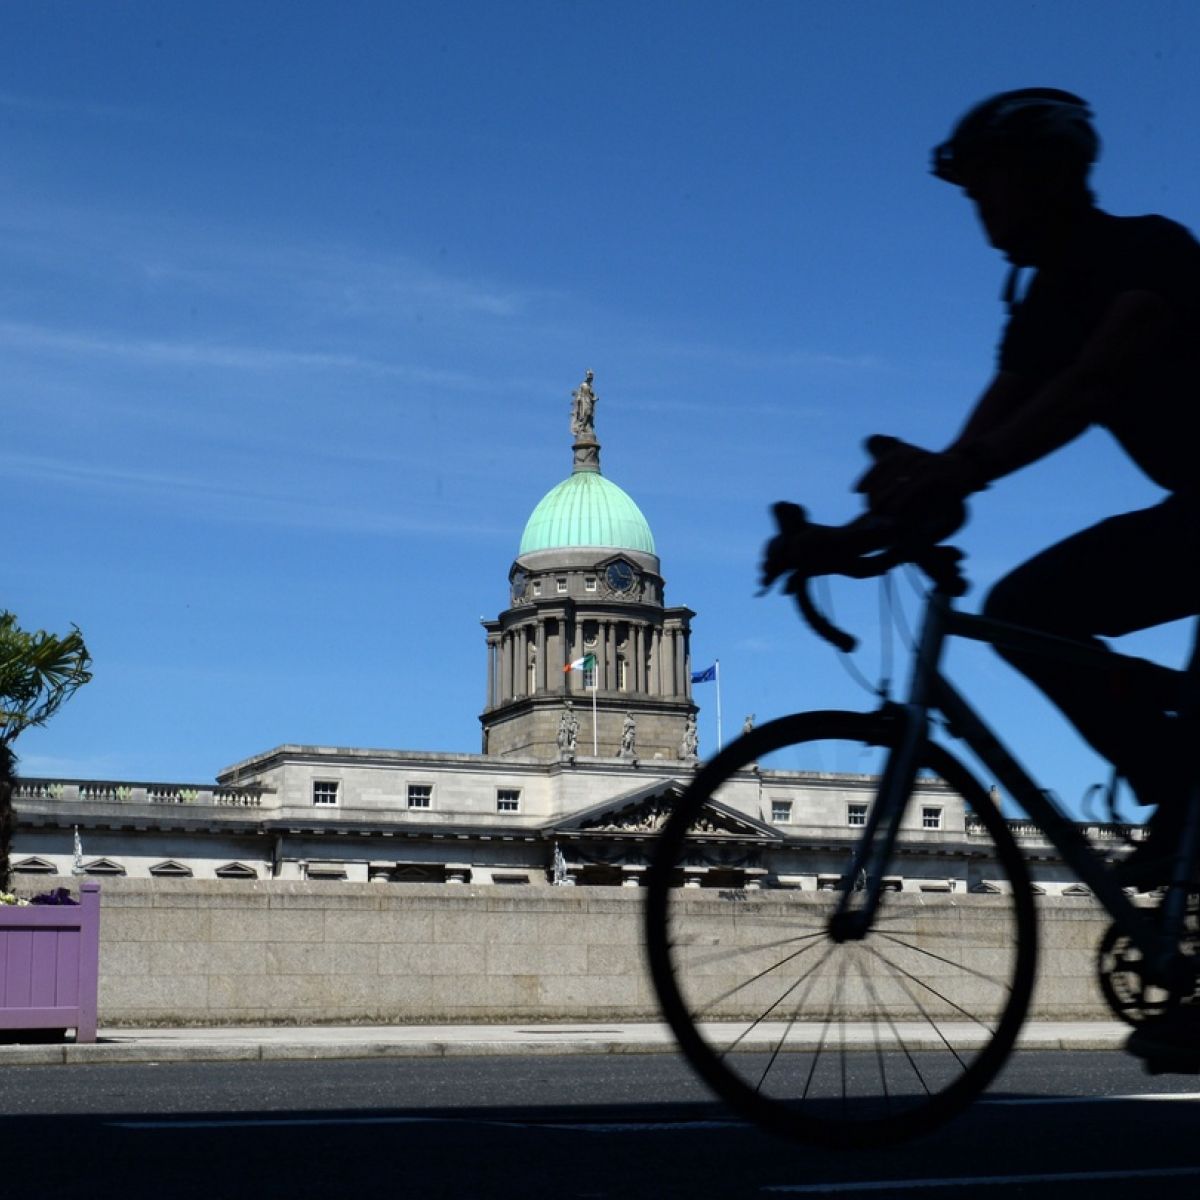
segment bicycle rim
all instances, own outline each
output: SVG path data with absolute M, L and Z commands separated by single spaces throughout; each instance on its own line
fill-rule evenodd
M 1026 868 L 1008 828 L 983 788 L 955 758 L 933 743 L 924 747 L 920 769 L 936 776 L 910 804 L 891 878 L 872 929 L 862 941 L 834 942 L 826 927 L 840 892 L 810 890 L 820 875 L 797 872 L 801 888 L 735 892 L 679 887 L 682 864 L 704 858 L 703 837 L 688 834 L 704 808 L 736 774 L 780 751 L 779 770 L 817 771 L 816 777 L 797 777 L 792 790 L 819 794 L 827 825 L 797 837 L 797 860 L 847 866 L 854 839 L 846 824 L 848 803 L 873 803 L 868 779 L 846 782 L 842 773 L 877 776 L 899 733 L 897 723 L 880 714 L 816 712 L 775 720 L 738 739 L 702 768 L 664 826 L 647 882 L 646 931 L 650 970 L 663 1012 L 689 1062 L 726 1101 L 762 1127 L 793 1138 L 825 1144 L 870 1145 L 908 1138 L 938 1125 L 965 1107 L 996 1075 L 1014 1044 L 1029 1002 L 1036 966 L 1036 917 Z M 942 891 L 953 868 L 937 865 L 937 854 L 956 856 L 966 847 L 970 890 Z M 923 832 L 924 809 L 939 802 L 947 827 Z M 957 801 L 966 817 L 958 826 Z

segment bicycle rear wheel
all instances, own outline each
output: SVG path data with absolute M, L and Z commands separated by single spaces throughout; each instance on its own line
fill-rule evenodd
M 764 1128 L 799 1140 L 846 1145 L 882 1144 L 925 1132 L 963 1109 L 994 1077 L 1012 1048 L 1029 1002 L 1036 969 L 1036 918 L 1027 871 L 1010 831 L 984 789 L 948 751 L 927 743 L 919 766 L 942 782 L 922 780 L 921 801 L 911 801 L 897 849 L 896 891 L 885 892 L 872 929 L 863 940 L 835 941 L 827 925 L 840 897 L 837 890 L 700 891 L 679 886 L 682 867 L 704 857 L 704 833 L 692 828 L 726 783 L 768 755 L 786 752 L 779 769 L 818 770 L 790 786 L 823 792 L 831 825 L 846 823 L 846 800 L 873 803 L 869 782 L 840 780 L 836 770 L 877 776 L 900 734 L 899 723 L 882 714 L 815 712 L 775 720 L 741 737 L 704 766 L 672 812 L 658 840 L 647 884 L 645 931 L 651 974 L 665 1018 L 694 1069 L 731 1105 Z M 919 890 L 937 856 L 964 849 L 975 865 L 976 892 Z M 844 830 L 825 827 L 797 844 L 838 855 L 844 873 L 855 841 Z M 945 829 L 921 831 L 930 797 L 941 798 Z M 966 820 L 958 826 L 956 798 L 961 800 Z

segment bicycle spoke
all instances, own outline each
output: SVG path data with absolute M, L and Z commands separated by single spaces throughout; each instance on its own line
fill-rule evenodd
M 872 1027 L 877 1064 L 879 1069 L 881 1088 L 884 1094 L 885 1108 L 890 1111 L 891 1099 L 887 1081 L 886 1062 L 879 1033 L 879 1019 L 880 1013 L 892 1031 L 893 1037 L 899 1044 L 902 1051 L 908 1056 L 907 1048 L 899 1037 L 890 1016 L 880 1001 L 861 956 L 857 960 L 860 973 L 865 987 L 873 1003 Z
M 699 1017 L 737 993 L 798 958 L 819 944 L 813 941 L 777 963 L 773 964 L 747 979 L 741 981 L 725 992 L 708 1001 L 705 1006 L 690 1009 L 694 1017 Z M 831 952 L 827 951 L 826 957 Z
M 867 947 L 869 951 L 877 957 L 885 964 L 901 974 L 907 979 L 918 985 L 965 1017 L 991 1032 L 991 1027 L 978 1016 L 946 996 L 931 985 L 873 947 Z
M 752 1032 L 759 1027 L 775 1009 L 805 981 L 809 980 L 809 986 L 801 998 L 801 1002 L 806 999 L 818 977 L 817 972 L 833 953 L 831 946 L 825 954 L 806 974 L 799 977 L 761 1014 L 750 1023 L 721 1053 L 723 1058 L 729 1054 Z
M 921 1002 L 919 994 L 912 990 L 904 980 L 898 980 L 899 985 L 908 995 L 920 1014 L 948 1052 L 952 1055 L 961 1068 L 967 1065 L 956 1048 L 949 1040 L 942 1028 Z M 976 1021 L 991 1033 L 992 1031 L 983 1021 Z M 907 977 L 920 984 L 921 981 L 911 976 Z M 930 988 L 933 995 L 940 995 L 934 989 Z
M 879 936 L 922 956 L 946 965 L 952 966 L 963 973 L 993 984 L 1005 991 L 1011 991 L 1010 987 L 1003 980 L 932 952 L 922 947 L 905 942 L 898 938 L 889 934 L 884 933 Z
M 807 986 L 793 1008 L 791 1017 L 782 1035 L 776 1044 L 756 1086 L 756 1091 L 761 1091 L 767 1076 L 776 1061 L 789 1034 L 794 1027 L 800 1009 L 807 999 L 818 979 L 815 968 L 806 975 Z M 792 990 L 805 980 L 797 980 Z M 827 959 L 832 952 L 832 947 L 824 958 Z
M 776 941 L 730 947 L 704 955 L 691 955 L 688 960 L 691 966 L 706 966 L 723 959 L 730 959 L 754 952 L 775 949 L 803 941 L 812 941 L 826 935 L 823 928 L 810 933 Z

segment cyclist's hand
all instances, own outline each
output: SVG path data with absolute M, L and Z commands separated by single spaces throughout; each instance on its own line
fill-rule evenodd
M 970 460 L 952 451 L 938 454 L 927 454 L 921 458 L 912 460 L 906 469 L 895 474 L 868 497 L 872 511 L 901 518 L 947 507 L 959 506 L 966 497 L 983 486 L 977 466 Z
M 941 507 L 958 508 L 968 495 L 987 486 L 976 461 L 955 451 L 935 453 L 887 436 L 877 435 L 867 439 L 866 448 L 877 460 L 855 485 L 855 490 L 865 494 L 870 512 L 907 521 L 912 516 L 922 517 Z
M 760 563 L 760 584 L 763 589 L 769 588 L 775 580 L 798 565 L 796 534 L 806 524 L 806 513 L 799 506 L 786 502 L 779 502 L 772 508 L 779 532 L 765 544 Z
M 888 501 L 893 492 L 908 485 L 921 471 L 924 465 L 938 456 L 932 452 L 895 438 L 882 435 L 874 435 L 866 439 L 865 447 L 875 460 L 873 464 L 854 485 L 854 490 L 865 495 L 870 510 L 887 513 L 894 511 Z

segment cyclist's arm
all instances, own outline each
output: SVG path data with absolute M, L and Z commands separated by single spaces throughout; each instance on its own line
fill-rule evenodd
M 1171 325 L 1170 307 L 1157 295 L 1146 291 L 1133 291 L 1118 296 L 1074 363 L 1036 390 L 1021 376 L 1005 371 L 997 375 L 976 406 L 963 429 L 947 451 L 968 459 L 982 486 L 1039 459 L 1077 437 L 1121 397 L 1137 398 L 1139 368 L 1162 342 Z

